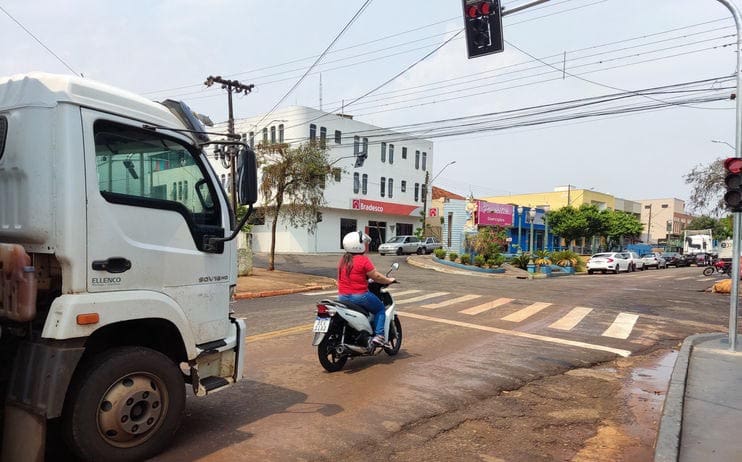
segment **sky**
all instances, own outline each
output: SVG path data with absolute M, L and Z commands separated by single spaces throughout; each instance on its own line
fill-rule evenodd
M 38 1 L 0 0 L 0 37 L 4 46 L 0 58 L 0 76 L 37 71 L 65 74 L 76 73 L 156 99 L 183 99 L 195 110 L 218 122 L 228 119 L 225 91 L 202 84 L 209 74 L 255 84 L 252 94 L 235 96 L 235 118 L 244 118 L 266 113 L 276 106 L 304 105 L 353 115 L 359 121 L 399 130 L 410 124 L 423 124 L 434 145 L 432 176 L 435 185 L 460 194 L 480 197 L 550 191 L 559 186 L 591 189 L 631 200 L 672 197 L 687 200 L 690 190 L 683 177 L 695 166 L 733 155 L 735 114 L 734 101 L 690 102 L 686 98 L 727 97 L 734 91 L 735 49 L 734 23 L 728 10 L 716 0 L 555 0 L 503 17 L 505 52 L 468 60 L 463 33 L 421 62 L 422 58 L 464 27 L 461 0 L 406 2 L 395 0 L 372 0 L 292 93 L 288 92 L 361 9 L 367 0 L 290 0 L 285 2 L 245 0 L 175 0 L 118 2 L 94 0 Z M 569 114 L 591 109 L 607 110 L 604 116 L 564 120 L 553 124 L 531 125 L 536 120 L 553 114 L 544 112 L 544 105 L 621 93 L 630 98 L 574 109 Z M 697 81 L 702 83 L 674 88 L 675 92 L 637 96 L 638 90 Z M 517 127 L 501 112 L 533 107 Z M 654 111 L 611 114 L 618 107 L 656 106 Z M 471 117 L 483 114 L 498 118 L 498 128 Z M 504 0 L 505 11 L 527 1 Z M 386 85 L 381 85 L 412 65 L 410 69 Z

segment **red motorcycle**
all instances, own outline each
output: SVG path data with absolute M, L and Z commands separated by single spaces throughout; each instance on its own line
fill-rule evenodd
M 731 262 L 724 261 L 722 260 L 718 260 L 711 265 L 703 269 L 703 276 L 710 276 L 716 272 L 717 272 L 727 275 L 725 276 L 730 276 L 731 272 Z

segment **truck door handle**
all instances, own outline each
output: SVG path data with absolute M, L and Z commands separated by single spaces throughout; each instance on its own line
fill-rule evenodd
M 106 271 L 110 273 L 123 273 L 131 268 L 131 261 L 125 258 L 121 257 L 111 257 L 106 260 L 96 260 L 92 262 L 92 269 L 99 271 Z

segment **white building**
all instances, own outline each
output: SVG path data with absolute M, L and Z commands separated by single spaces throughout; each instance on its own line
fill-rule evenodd
M 351 116 L 328 113 L 307 107 L 293 106 L 273 113 L 263 121 L 261 116 L 235 121 L 235 132 L 242 134 L 250 145 L 256 146 L 263 142 L 283 142 L 297 145 L 314 139 L 321 145 L 327 145 L 329 158 L 333 166 L 342 168 L 342 173 L 333 181 L 328 181 L 325 190 L 326 204 L 320 214 L 320 220 L 314 232 L 293 227 L 286 221 L 280 221 L 276 233 L 276 253 L 341 252 L 342 235 L 360 228 L 373 238 L 372 250 L 393 236 L 413 234 L 420 226 L 426 171 L 431 171 L 433 164 L 433 146 L 432 142 L 353 120 Z M 252 249 L 257 252 L 269 252 L 271 238 L 270 219 L 265 224 L 252 226 Z M 214 156 L 210 156 L 213 165 L 228 191 L 231 180 L 229 173 Z M 361 168 L 354 168 L 357 153 L 366 151 L 368 156 Z M 216 131 L 226 131 L 226 124 L 218 124 Z

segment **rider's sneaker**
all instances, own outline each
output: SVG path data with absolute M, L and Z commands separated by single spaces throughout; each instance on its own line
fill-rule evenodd
M 383 335 L 375 335 L 371 340 L 374 345 L 379 346 L 386 346 L 386 343 Z

